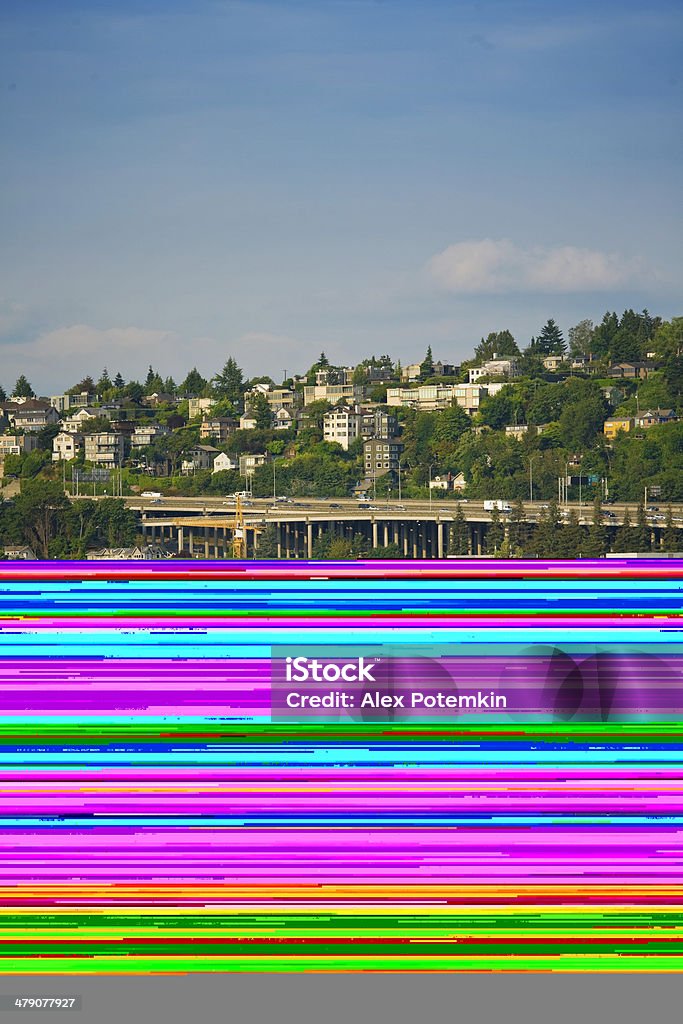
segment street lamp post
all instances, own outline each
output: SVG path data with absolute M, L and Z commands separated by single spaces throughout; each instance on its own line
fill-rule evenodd
M 430 464 L 429 469 L 429 508 L 431 514 L 432 508 L 432 470 L 435 464 Z
M 533 504 L 533 462 L 536 455 L 531 455 L 529 459 L 530 486 L 530 503 Z

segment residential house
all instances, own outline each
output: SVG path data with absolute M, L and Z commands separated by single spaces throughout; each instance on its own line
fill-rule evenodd
M 62 431 L 55 436 L 52 443 L 52 462 L 69 461 L 77 457 L 84 449 L 84 437 L 79 434 Z
M 170 434 L 169 428 L 165 425 L 153 422 L 135 424 L 130 440 L 134 446 L 150 446 L 157 438 Z
M 28 399 L 24 401 L 10 401 L 0 404 L 0 413 L 7 419 L 14 430 L 22 430 L 26 432 L 38 432 L 49 426 L 60 422 L 59 412 L 48 402 L 38 399 Z
M 387 405 L 391 407 L 404 405 L 413 407 L 423 411 L 429 411 L 447 408 L 454 404 L 458 405 L 471 415 L 478 411 L 481 400 L 494 391 L 495 385 L 468 385 L 425 384 L 410 388 L 388 388 L 387 393 Z M 502 383 L 500 387 L 506 386 Z
M 274 413 L 273 420 L 273 427 L 277 430 L 288 430 L 293 429 L 296 425 L 296 421 L 293 413 L 289 408 L 281 407 Z
M 212 473 L 235 470 L 239 468 L 239 462 L 227 454 L 222 452 L 215 457 L 213 462 Z
M 361 411 L 360 434 L 365 440 L 373 437 L 382 438 L 394 437 L 398 432 L 398 421 L 396 416 L 381 409 L 362 407 Z
M 543 367 L 550 372 L 556 372 L 566 361 L 566 357 L 558 355 L 549 355 L 543 358 Z
M 257 428 L 257 421 L 252 411 L 248 409 L 240 416 L 239 424 L 240 430 L 252 430 Z
M 648 361 L 642 362 L 625 362 L 614 364 L 608 369 L 608 376 L 616 378 L 629 379 L 647 379 L 649 375 L 658 368 L 658 364 Z
M 38 446 L 38 438 L 34 435 L 29 434 L 19 435 L 4 434 L 0 436 L 0 457 L 4 457 L 7 455 L 18 455 L 32 451 Z
M 200 429 L 200 438 L 203 440 L 215 439 L 219 444 L 225 444 L 236 427 L 236 421 L 228 417 L 208 417 L 203 420 Z
M 113 548 L 106 548 L 87 551 L 86 560 L 159 560 L 171 557 L 170 553 L 157 545 L 144 545 L 140 546 Z
M 186 475 L 198 471 L 213 469 L 213 465 L 215 457 L 220 454 L 218 449 L 210 445 L 197 444 L 187 452 L 185 457 L 181 464 L 181 472 Z
M 193 419 L 200 415 L 209 414 L 211 410 L 216 403 L 216 399 L 209 397 L 193 397 L 189 399 L 189 407 L 188 414 L 190 419 Z
M 603 432 L 606 438 L 610 439 L 614 439 L 619 431 L 630 432 L 634 429 L 634 417 L 614 417 L 606 420 L 603 426 Z
M 421 370 L 421 363 L 415 363 L 413 364 L 409 364 L 401 368 L 401 383 L 410 383 L 419 379 Z
M 256 468 L 265 464 L 268 460 L 268 456 L 262 453 L 254 454 L 247 453 L 239 457 L 239 471 L 241 476 L 248 478 L 253 477 Z
M 674 410 L 670 409 L 657 409 L 653 410 L 648 410 L 638 415 L 637 422 L 638 427 L 645 428 L 666 423 L 675 422 L 678 418 Z
M 434 363 L 434 374 L 437 376 L 457 376 L 460 372 L 460 365 L 447 363 L 440 360 Z
M 86 460 L 102 468 L 114 468 L 121 465 L 125 454 L 123 434 L 112 431 L 89 433 L 84 436 L 84 452 Z
M 470 368 L 468 372 L 469 384 L 475 384 L 483 377 L 503 377 L 509 380 L 518 376 L 518 362 L 513 358 L 500 358 L 495 355 L 492 359 L 484 362 L 481 366 Z
M 452 484 L 453 490 L 456 492 L 461 492 L 465 490 L 467 486 L 467 483 L 465 478 L 464 473 L 460 472 L 453 477 Z
M 265 395 L 272 410 L 276 411 L 281 408 L 293 409 L 299 402 L 299 393 L 287 388 L 274 388 Z
M 91 392 L 82 392 L 78 394 L 66 394 L 51 396 L 49 400 L 51 405 L 60 413 L 90 405 L 99 400 L 99 396 L 95 393 Z
M 397 438 L 373 438 L 364 442 L 364 461 L 365 479 L 371 481 L 389 472 L 398 473 L 399 463 L 403 445 Z
M 179 400 L 173 394 L 162 392 L 155 392 L 151 394 L 143 397 L 141 404 L 154 408 L 156 408 L 162 405 L 177 405 Z
M 307 406 L 316 401 L 327 401 L 333 405 L 343 398 L 351 404 L 356 404 L 363 400 L 365 390 L 363 386 L 350 383 L 340 384 L 320 384 L 304 386 L 304 405 Z
M 340 444 L 343 449 L 347 450 L 352 442 L 360 435 L 361 415 L 358 409 L 340 406 L 326 413 L 323 418 L 323 437 L 326 442 Z
M 447 492 L 452 490 L 453 483 L 451 475 L 439 475 L 435 476 L 430 480 L 429 485 L 430 490 L 435 490 Z
M 81 430 L 85 422 L 91 419 L 102 416 L 101 409 L 87 406 L 80 409 L 63 420 L 61 426 L 64 431 L 77 433 Z M 109 419 L 108 415 L 101 418 Z
M 24 545 L 5 545 L 4 548 L 0 547 L 0 551 L 4 550 L 4 554 L 7 560 L 37 560 L 37 556 L 31 547 Z

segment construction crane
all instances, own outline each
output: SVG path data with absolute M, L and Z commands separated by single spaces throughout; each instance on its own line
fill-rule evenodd
M 241 496 L 237 495 L 236 499 L 235 518 L 233 528 L 233 542 L 232 546 L 233 558 L 238 559 L 245 559 L 247 552 L 247 543 L 245 522 Z M 254 533 L 254 539 L 256 543 L 256 536 L 262 532 L 261 528 L 255 525 L 250 526 Z

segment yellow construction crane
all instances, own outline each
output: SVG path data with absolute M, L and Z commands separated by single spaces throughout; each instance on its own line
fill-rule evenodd
M 233 557 L 236 559 L 243 559 L 246 552 L 246 534 L 242 504 L 239 494 L 236 499 L 235 519 L 233 529 Z
M 245 559 L 247 552 L 247 543 L 245 522 L 241 496 L 237 495 L 236 499 L 235 518 L 233 528 L 233 557 L 236 559 Z M 260 528 L 254 524 L 250 528 L 254 533 L 254 540 L 256 545 L 256 536 L 262 532 Z

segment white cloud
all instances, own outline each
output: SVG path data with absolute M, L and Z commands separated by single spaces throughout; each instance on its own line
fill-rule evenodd
M 584 292 L 601 291 L 631 284 L 644 272 L 635 263 L 616 254 L 571 246 L 522 248 L 508 239 L 484 239 L 453 244 L 433 257 L 428 264 L 428 271 L 443 289 L 460 293 L 558 292 Z
M 203 375 L 210 377 L 220 370 L 229 356 L 233 356 L 244 370 L 246 376 L 270 375 L 277 381 L 285 368 L 289 374 L 304 372 L 323 348 L 333 360 L 335 345 L 318 342 L 314 345 L 286 335 L 254 331 L 226 340 L 203 336 L 189 338 L 173 331 L 131 326 L 102 329 L 86 324 L 75 324 L 40 333 L 32 339 L 2 344 L 1 382 L 8 391 L 19 374 L 26 374 L 36 390 L 42 394 L 55 394 L 90 373 L 96 380 L 105 365 L 112 376 L 120 371 L 126 379 L 143 379 L 150 364 L 164 376 L 172 375 L 179 383 L 194 365 Z

